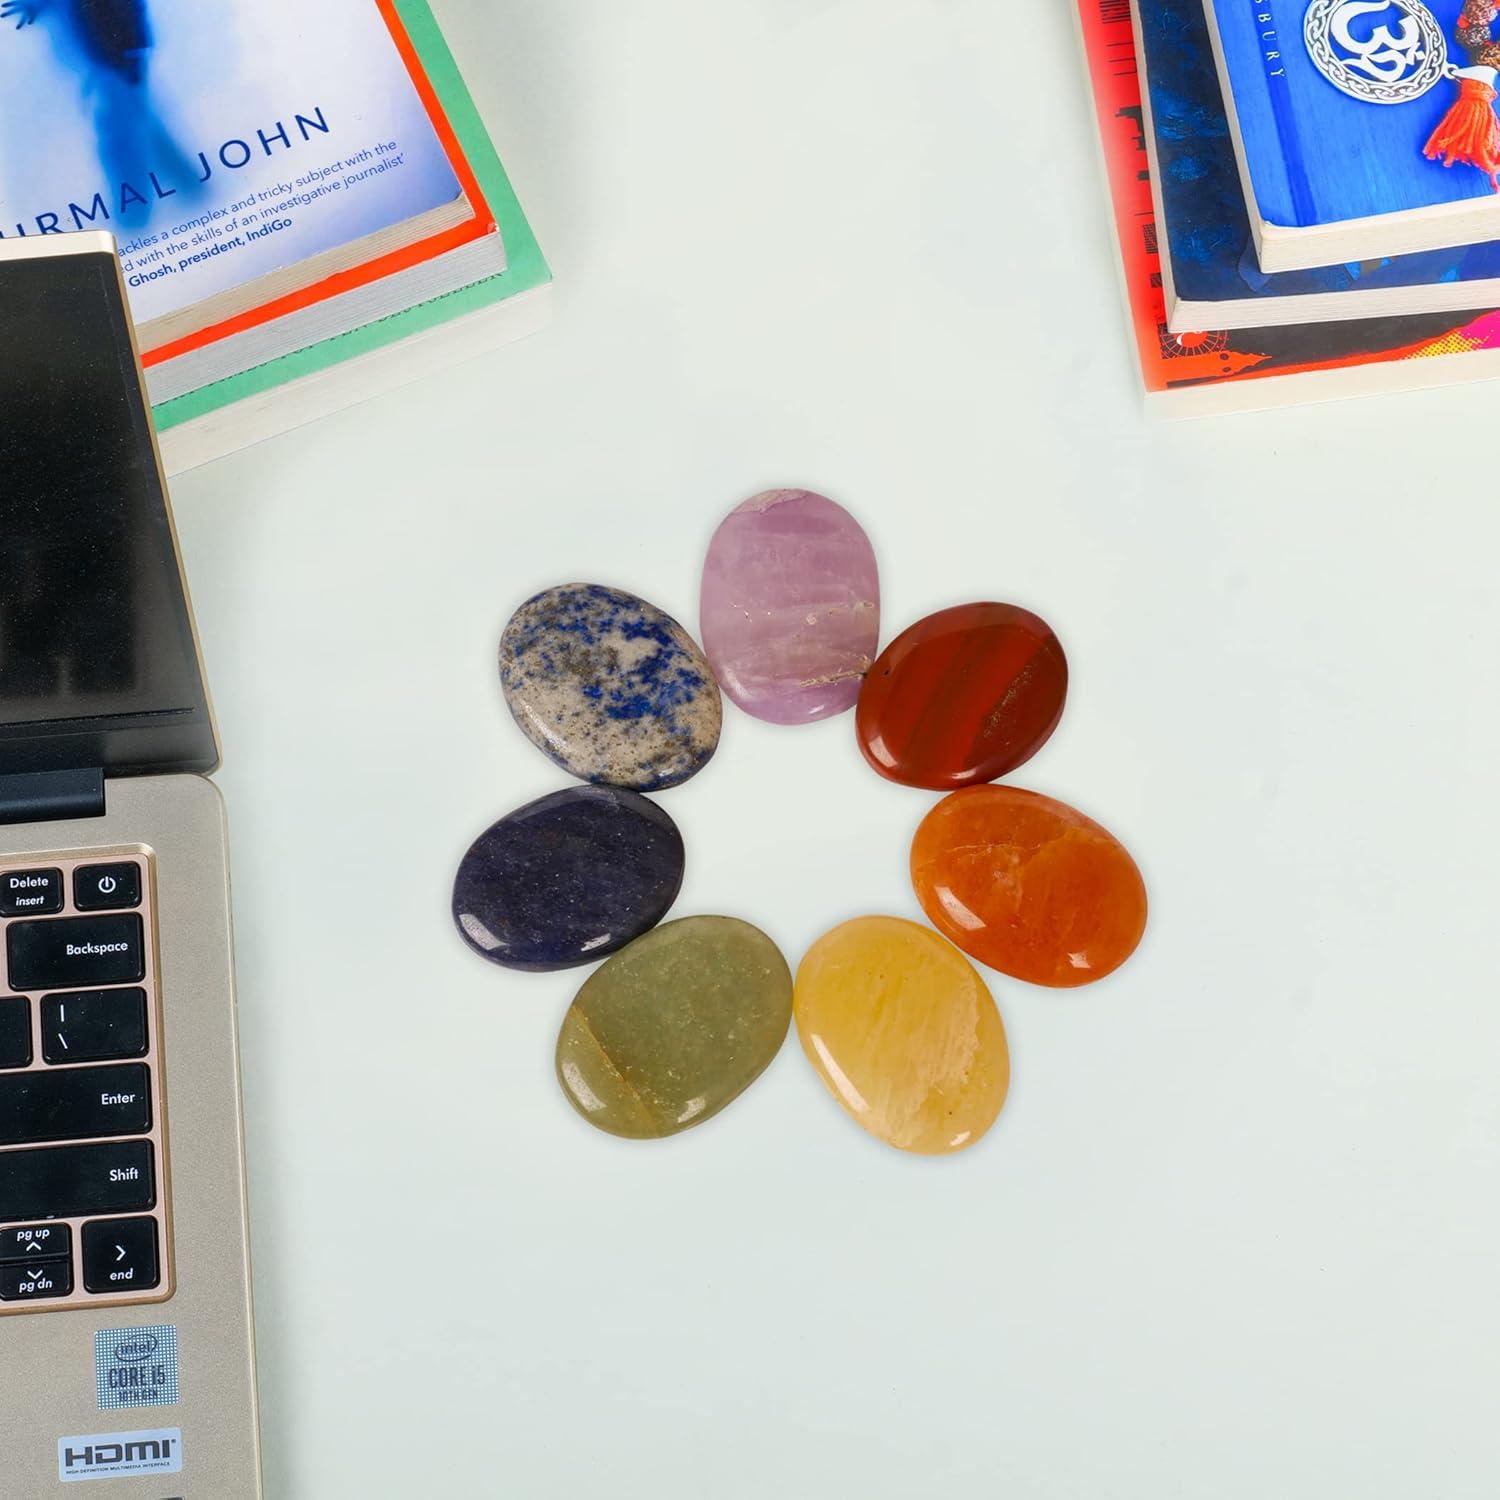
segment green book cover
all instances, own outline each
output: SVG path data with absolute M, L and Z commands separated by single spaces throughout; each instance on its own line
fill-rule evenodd
M 493 214 L 506 247 L 506 272 L 329 339 L 155 406 L 156 427 L 163 432 L 242 401 L 538 288 L 551 280 L 549 270 L 496 151 L 426 0 L 393 0 Z

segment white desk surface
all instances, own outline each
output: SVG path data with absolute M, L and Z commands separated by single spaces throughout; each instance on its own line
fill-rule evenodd
M 1496 385 L 1175 426 L 1142 421 L 1070 6 L 919 0 L 445 0 L 437 9 L 558 274 L 558 319 L 538 338 L 178 480 L 175 499 L 227 750 L 269 1495 L 278 1500 L 421 1496 L 641 1500 L 907 1500 L 911 1497 L 1489 1498 L 1500 1481 L 1498 885 Z M 507 720 L 492 659 L 508 611 L 535 588 L 579 578 L 629 586 L 695 624 L 699 560 L 720 513 L 757 488 L 820 487 L 866 521 L 882 559 L 887 634 L 939 605 L 990 596 L 1035 606 L 1058 627 L 1074 665 L 1072 701 L 1056 739 L 1015 779 L 1079 804 L 1128 839 L 1149 877 L 1155 920 L 1136 962 L 1097 989 L 1057 995 L 996 978 L 1016 1083 L 997 1130 L 970 1154 L 934 1163 L 879 1148 L 839 1113 L 791 1040 L 767 1076 L 724 1116 L 669 1143 L 634 1147 L 591 1132 L 554 1086 L 551 1047 L 578 976 L 511 976 L 474 958 L 449 927 L 454 862 L 489 820 L 566 781 Z M 903 861 L 927 796 L 878 782 L 857 757 L 850 720 L 779 731 L 730 712 L 719 759 L 664 802 L 686 832 L 691 870 L 677 911 L 740 913 L 769 929 L 793 963 L 827 925 L 867 910 L 916 914 Z

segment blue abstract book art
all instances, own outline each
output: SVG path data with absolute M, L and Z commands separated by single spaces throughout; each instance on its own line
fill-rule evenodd
M 189 467 L 533 330 L 543 321 L 551 273 L 426 0 L 0 0 L 0 243 L 83 232 L 112 235 L 168 471 Z
M 1265 272 L 1306 269 L 1500 239 L 1500 121 L 1495 110 L 1500 45 L 1491 34 L 1497 14 L 1491 0 L 1204 0 L 1259 264 Z
M 1252 328 L 1500 307 L 1500 241 L 1267 275 L 1260 267 L 1237 168 L 1228 117 L 1213 60 L 1209 29 L 1201 0 L 1135 0 L 1136 49 L 1144 85 L 1143 114 L 1155 198 L 1162 281 L 1170 332 Z

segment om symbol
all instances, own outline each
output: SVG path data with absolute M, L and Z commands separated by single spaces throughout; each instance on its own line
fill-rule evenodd
M 1419 0 L 1311 0 L 1304 23 L 1305 40 L 1313 63 L 1328 81 L 1348 95 L 1371 103 L 1398 104 L 1422 96 L 1443 77 L 1447 61 L 1446 40 L 1434 17 Z
M 1422 56 L 1422 31 L 1418 22 L 1399 5 L 1393 6 L 1389 0 L 1344 0 L 1330 19 L 1330 34 L 1336 43 L 1352 55 L 1345 58 L 1346 65 L 1362 72 L 1379 82 L 1397 83 L 1416 67 Z M 1353 34 L 1352 24 L 1363 17 L 1388 11 L 1394 8 L 1401 14 L 1399 34 L 1393 34 L 1386 24 L 1377 25 L 1367 39 L 1362 40 Z

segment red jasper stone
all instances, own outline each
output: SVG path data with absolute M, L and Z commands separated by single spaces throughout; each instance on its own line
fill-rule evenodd
M 886 648 L 867 675 L 857 706 L 856 731 L 864 756 L 881 775 L 907 785 L 942 791 L 990 781 L 1024 764 L 1049 739 L 1060 719 L 1067 694 L 1068 670 L 1064 652 L 1052 629 L 1034 613 L 1004 603 L 978 603 L 942 610 L 912 625 Z

